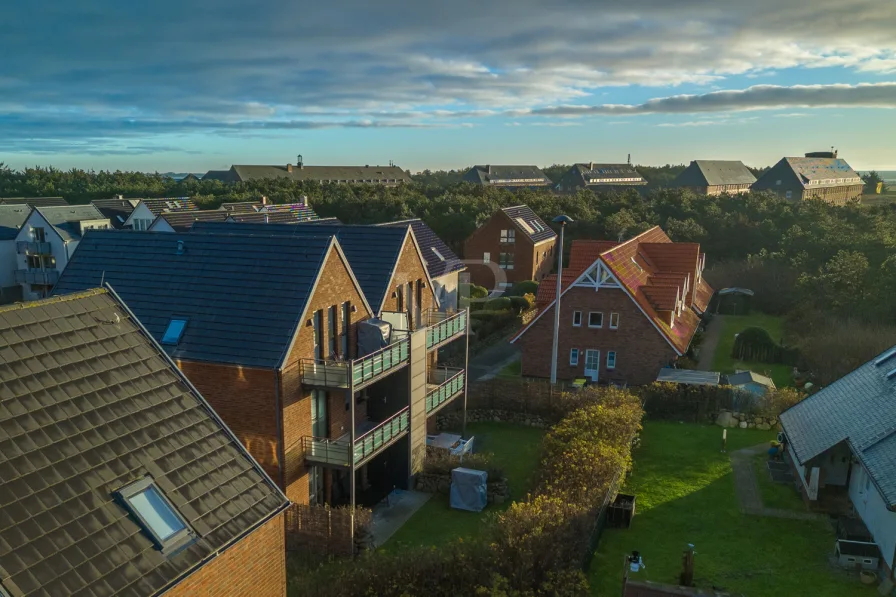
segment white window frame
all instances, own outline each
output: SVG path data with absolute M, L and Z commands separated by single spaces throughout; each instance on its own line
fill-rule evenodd
M 579 348 L 570 348 L 570 366 L 578 366 L 579 358 Z
M 610 312 L 609 327 L 611 329 L 618 329 L 619 325 L 620 314 L 617 312 Z M 613 322 L 615 317 L 615 323 Z
M 603 312 L 589 312 L 588 327 L 594 329 L 599 329 L 603 328 Z M 592 315 L 600 315 L 600 323 L 597 325 L 593 325 L 591 322 Z
M 574 311 L 573 313 L 573 317 L 572 326 L 575 327 L 581 327 L 582 323 L 582 311 Z
M 483 255 L 482 260 L 484 264 L 486 264 L 490 263 L 490 252 L 483 252 Z
M 512 229 L 502 229 L 500 232 L 500 242 L 506 244 L 515 244 L 515 229 L 511 228 Z
M 608 370 L 614 370 L 616 367 L 617 355 L 616 351 L 607 351 L 606 368 Z M 612 355 L 612 360 L 611 358 Z
M 792 191 L 789 190 L 785 192 L 785 198 L 787 199 L 791 199 L 792 197 Z
M 163 554 L 168 554 L 187 545 L 187 544 L 199 537 L 183 515 L 168 498 L 152 477 L 146 476 L 118 490 L 115 494 L 125 508 L 137 521 L 141 527 L 150 537 Z M 157 531 L 143 516 L 130 500 L 136 496 L 149 490 L 153 491 L 160 499 L 162 503 L 178 521 L 182 528 L 178 530 L 168 537 L 162 538 Z

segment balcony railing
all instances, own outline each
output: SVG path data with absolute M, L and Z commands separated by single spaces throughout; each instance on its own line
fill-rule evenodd
M 18 241 L 16 244 L 18 254 L 27 255 L 48 255 L 52 254 L 52 248 L 49 242 L 27 241 Z
M 438 386 L 429 390 L 426 397 L 426 412 L 428 414 L 439 408 L 444 404 L 462 393 L 464 389 L 465 373 L 464 369 L 439 369 L 433 381 L 439 384 Z
M 427 331 L 426 344 L 428 350 L 439 346 L 447 342 L 458 338 L 466 333 L 467 320 L 467 313 L 465 310 L 454 314 L 449 314 L 436 311 L 427 311 L 427 318 L 428 326 Z
M 409 407 L 406 407 L 387 420 L 380 423 L 356 439 L 354 443 L 354 462 L 355 466 L 362 464 L 396 441 L 408 431 L 409 423 Z M 337 439 L 310 437 L 305 436 L 302 441 L 306 460 L 319 464 L 336 467 L 350 467 L 352 464 L 349 438 L 345 435 Z
M 46 285 L 55 285 L 59 278 L 59 271 L 54 269 L 52 270 L 30 269 L 21 269 L 15 271 L 15 279 L 16 283 L 22 283 Z
M 400 338 L 389 345 L 373 353 L 351 361 L 345 361 L 306 359 L 302 359 L 302 380 L 304 384 L 317 386 L 341 388 L 348 388 L 350 381 L 357 387 L 373 380 L 407 363 L 409 359 L 409 339 L 406 332 L 401 334 Z M 400 330 L 392 333 L 399 334 Z

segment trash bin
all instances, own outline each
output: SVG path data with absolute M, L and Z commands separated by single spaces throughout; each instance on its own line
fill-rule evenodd
M 636 507 L 636 496 L 627 494 L 620 493 L 608 507 L 607 518 L 607 525 L 612 527 L 621 528 L 630 528 Z

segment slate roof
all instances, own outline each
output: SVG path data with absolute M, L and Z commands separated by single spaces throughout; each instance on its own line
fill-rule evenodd
M 0 308 L 0 535 L 0 582 L 7 593 L 29 597 L 57 597 L 61 595 L 139 597 L 159 594 L 214 555 L 280 512 L 289 503 L 169 360 L 162 355 L 135 319 L 106 291 L 92 290 L 78 294 Z M 170 558 L 162 555 L 142 528 L 113 497 L 113 492 L 149 474 L 200 538 Z
M 294 165 L 290 172 L 286 165 L 232 165 L 230 180 L 242 181 L 287 178 L 296 181 L 342 182 L 349 183 L 394 184 L 411 181 L 409 175 L 398 166 L 313 166 L 305 165 L 300 168 Z
M 139 200 L 156 216 L 166 212 L 193 211 L 198 211 L 199 207 L 189 198 L 185 197 L 179 198 L 169 198 L 147 199 Z
M 558 237 L 556 233 L 539 217 L 535 213 L 532 209 L 525 205 L 519 205 L 501 209 L 513 222 L 519 231 L 526 235 L 535 243 Z
M 78 240 L 83 236 L 79 223 L 86 220 L 107 220 L 94 205 L 74 205 L 72 206 L 44 207 L 38 207 L 34 209 L 43 216 L 49 224 L 53 226 L 64 240 Z
M 820 184 L 811 185 L 811 188 L 833 186 L 841 186 L 849 184 L 864 184 L 859 176 L 849 165 L 845 160 L 837 158 L 822 158 L 790 157 L 784 159 L 793 170 L 804 187 L 810 187 L 810 181 L 819 181 Z M 851 178 L 852 182 L 830 182 L 831 180 Z
M 219 207 L 220 210 L 226 211 L 232 213 L 253 213 L 263 206 L 263 204 L 259 202 L 254 202 L 245 201 L 241 202 L 228 202 L 222 203 Z
M 157 231 L 156 225 L 161 219 L 168 223 L 174 230 L 174 232 L 188 232 L 191 228 L 194 222 L 201 221 L 224 221 L 231 215 L 226 212 L 218 210 L 202 210 L 198 211 L 169 212 L 161 214 L 157 219 L 150 227 L 150 230 Z
M 103 279 L 111 285 L 157 341 L 161 340 L 171 320 L 181 318 L 189 321 L 177 346 L 164 345 L 166 352 L 174 358 L 272 368 L 279 365 L 290 343 L 332 241 L 332 234 L 304 235 L 300 238 L 194 233 L 181 235 L 123 230 L 119 231 L 91 231 L 85 236 L 54 289 L 54 296 L 95 287 Z M 178 254 L 178 244 L 183 241 L 183 254 Z
M 24 223 L 31 211 L 31 207 L 23 204 L 20 205 L 14 204 L 8 205 L 0 205 L 0 241 L 7 240 L 13 240 L 17 237 L 19 230 Z
M 211 170 L 204 174 L 201 180 L 217 180 L 223 182 L 236 182 L 236 175 L 230 170 Z
M 237 212 L 229 214 L 230 220 L 237 223 L 282 223 L 287 224 L 298 223 L 301 221 L 292 213 L 288 211 L 282 211 L 280 212 Z
M 841 442 L 848 442 L 854 454 L 862 463 L 890 508 L 896 507 L 896 409 L 893 404 L 896 396 L 896 348 L 895 346 L 850 373 L 803 400 L 781 414 L 779 418 L 789 442 L 801 465 Z
M 405 226 L 410 225 L 425 260 L 430 277 L 435 278 L 454 272 L 463 270 L 467 267 L 448 246 L 422 219 L 415 218 L 400 221 L 377 224 L 381 226 Z
M 539 168 L 533 165 L 476 165 L 469 169 L 462 177 L 463 181 L 486 186 L 520 186 L 524 187 L 535 186 L 549 186 L 553 184 L 550 178 Z
M 589 163 L 575 163 L 570 170 L 564 175 L 559 184 L 563 186 L 577 186 L 573 183 L 578 183 L 587 187 L 616 186 L 643 186 L 648 183 L 639 172 L 630 164 Z
M 685 369 L 676 369 L 667 367 L 661 369 L 657 376 L 656 382 L 677 383 L 691 385 L 703 385 L 716 386 L 720 385 L 721 375 L 719 372 L 689 370 Z
M 719 160 L 694 160 L 674 181 L 672 186 L 691 187 L 698 187 L 728 185 L 740 185 L 747 184 L 752 185 L 757 179 L 752 173 L 741 161 Z
M 113 228 L 118 229 L 122 228 L 127 219 L 134 210 L 137 200 L 132 201 L 125 199 L 106 199 L 102 200 L 95 200 L 90 203 L 97 208 L 104 217 L 109 219 Z
M 269 224 L 198 222 L 193 227 L 194 232 L 222 234 L 246 234 L 272 237 L 275 246 L 279 239 L 288 238 L 300 243 L 306 238 L 315 238 L 323 234 L 335 235 L 364 294 L 374 313 L 378 314 L 385 299 L 409 227 L 346 225 L 321 226 L 313 223 L 281 224 Z
M 317 219 L 318 217 L 314 210 L 308 205 L 304 203 L 293 203 L 291 204 L 269 204 L 258 209 L 259 212 L 268 213 L 274 213 L 287 212 L 293 215 L 296 219 L 300 221 Z
M 61 197 L 17 197 L 13 198 L 0 198 L 0 205 L 27 205 L 31 207 L 41 207 L 64 206 L 69 205 L 67 201 Z
M 727 375 L 727 384 L 733 386 L 739 386 L 751 383 L 756 383 L 772 389 L 776 388 L 774 381 L 769 377 L 750 371 L 743 371 Z

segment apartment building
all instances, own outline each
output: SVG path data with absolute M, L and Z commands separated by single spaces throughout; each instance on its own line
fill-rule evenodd
M 388 166 L 314 166 L 305 164 L 302 155 L 297 155 L 296 164 L 274 165 L 232 165 L 228 171 L 209 171 L 203 176 L 202 180 L 217 180 L 228 183 L 256 180 L 286 179 L 299 182 L 312 181 L 322 184 L 372 184 L 388 186 L 396 186 L 412 181 L 407 172 L 392 164 Z
M 16 281 L 16 272 L 18 268 L 17 238 L 19 231 L 31 212 L 31 207 L 24 204 L 0 204 L 0 304 L 4 304 L 22 300 L 22 285 Z
M 462 181 L 483 186 L 508 189 L 535 188 L 551 187 L 553 184 L 550 178 L 539 168 L 533 165 L 475 165 L 462 175 Z
M 723 194 L 741 194 L 749 192 L 756 179 L 752 172 L 740 161 L 732 160 L 694 160 L 683 172 L 676 177 L 671 186 L 681 188 L 686 188 L 696 193 L 706 195 L 715 196 Z
M 196 223 L 190 234 L 180 235 L 123 231 L 88 235 L 56 288 L 57 295 L 95 286 L 101 276 L 111 285 L 291 500 L 303 504 L 374 504 L 395 487 L 409 488 L 412 476 L 422 468 L 428 420 L 447 403 L 465 396 L 466 366 L 451 370 L 437 365 L 437 351 L 448 343 L 467 340 L 467 312 L 441 313 L 411 228 Z
M 808 154 L 804 157 L 785 157 L 759 178 L 750 188 L 755 191 L 769 191 L 788 201 L 819 200 L 836 205 L 844 205 L 850 202 L 859 200 L 863 194 L 864 182 L 855 170 L 843 159 L 837 157 L 837 152 L 817 152 Z
M 611 190 L 620 191 L 630 188 L 641 188 L 646 187 L 648 181 L 630 164 L 613 164 L 588 162 L 575 164 L 566 172 L 557 185 L 557 190 L 562 192 L 573 193 L 581 189 L 590 189 L 594 191 L 600 191 Z

